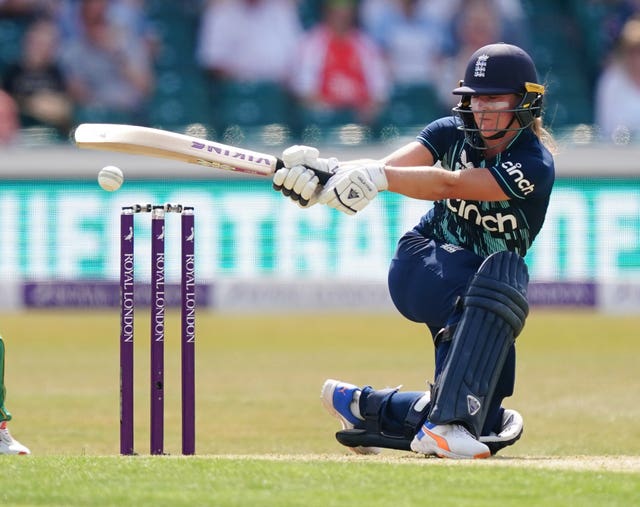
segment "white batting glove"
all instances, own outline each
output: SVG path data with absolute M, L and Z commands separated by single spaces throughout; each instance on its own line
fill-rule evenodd
M 280 191 L 304 209 L 316 204 L 318 196 L 322 188 L 318 177 L 314 171 L 308 168 L 318 169 L 325 172 L 335 173 L 339 164 L 336 158 L 319 158 L 319 152 L 317 148 L 300 145 L 295 145 L 284 150 L 282 157 L 284 167 L 275 172 L 273 179 L 273 186 L 276 191 Z
M 330 179 L 318 195 L 318 202 L 334 208 L 347 214 L 352 215 L 366 207 L 380 192 L 389 188 L 383 164 L 376 161 L 363 161 L 341 166 L 339 171 Z

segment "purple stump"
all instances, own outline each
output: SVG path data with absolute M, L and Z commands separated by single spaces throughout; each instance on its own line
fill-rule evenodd
M 120 271 L 120 303 L 121 307 L 120 352 L 120 454 L 125 455 L 134 454 L 134 216 L 132 207 L 123 207 L 121 214 L 121 228 L 120 232 L 121 246 Z
M 164 206 L 154 206 L 152 210 L 151 239 L 151 337 L 150 382 L 150 454 L 163 454 L 164 432 L 164 339 L 165 329 L 165 254 L 164 250 L 165 220 Z
M 181 222 L 182 250 L 181 281 L 182 298 L 181 319 L 181 348 L 182 416 L 182 454 L 189 455 L 195 454 L 195 320 L 196 307 L 195 290 L 195 284 L 194 215 L 192 207 L 185 207 L 182 213 Z

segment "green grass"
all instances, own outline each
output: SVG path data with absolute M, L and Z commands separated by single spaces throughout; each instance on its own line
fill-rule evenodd
M 341 506 L 345 505 L 398 506 L 428 505 L 457 506 L 461 505 L 486 506 L 505 505 L 531 506 L 546 505 L 597 507 L 613 505 L 628 506 L 636 504 L 640 491 L 637 474 L 567 471 L 560 474 L 553 470 L 494 467 L 459 466 L 455 463 L 437 464 L 432 460 L 419 460 L 432 463 L 427 466 L 367 461 L 362 462 L 296 461 L 278 461 L 255 459 L 236 459 L 224 457 L 194 458 L 41 457 L 24 460 L 2 460 L 3 476 L 0 498 L 2 505 L 50 505 L 63 506 L 182 505 L 243 506 Z
M 332 377 L 382 387 L 404 384 L 403 389 L 421 390 L 432 375 L 432 346 L 425 329 L 396 315 L 221 316 L 202 312 L 198 318 L 197 369 L 197 458 L 178 458 L 180 426 L 177 315 L 169 313 L 166 358 L 166 451 L 175 456 L 121 458 L 118 454 L 118 316 L 113 312 L 31 312 L 3 315 L 0 324 L 7 348 L 7 406 L 13 414 L 12 433 L 34 451 L 32 457 L 0 457 L 0 505 L 276 505 L 483 505 L 640 505 L 640 378 L 638 370 L 640 316 L 605 316 L 584 312 L 551 312 L 534 310 L 518 342 L 518 371 L 516 394 L 507 402 L 525 416 L 525 433 L 520 442 L 491 460 L 469 463 L 420 458 L 393 450 L 380 457 L 351 457 L 333 438 L 338 423 L 324 412 L 317 397 L 324 378 Z M 143 455 L 148 449 L 148 315 L 140 310 L 137 322 L 136 369 L 136 448 Z M 631 456 L 626 466 L 616 466 L 616 456 Z

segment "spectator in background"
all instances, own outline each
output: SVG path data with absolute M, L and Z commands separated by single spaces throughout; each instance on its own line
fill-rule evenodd
M 604 139 L 618 143 L 625 143 L 632 139 L 637 139 L 640 132 L 640 18 L 636 17 L 627 21 L 623 28 L 615 50 L 610 61 L 599 78 L 597 85 L 595 105 L 595 120 L 601 135 Z
M 353 0 L 329 0 L 325 3 L 322 20 L 305 35 L 300 47 L 299 57 L 291 72 L 291 89 L 301 102 L 307 120 L 313 122 L 333 121 L 342 122 L 354 121 L 365 124 L 374 124 L 387 100 L 390 92 L 389 74 L 379 46 L 357 25 L 357 2 Z
M 490 0 L 484 4 L 497 19 L 500 29 L 498 40 L 524 47 L 529 46 L 529 37 L 528 20 L 522 5 L 522 0 Z M 448 41 L 450 54 L 455 54 L 460 43 L 460 36 L 457 28 L 458 20 L 463 15 L 466 9 L 473 6 L 474 0 L 429 0 L 427 7 L 427 14 L 448 26 L 448 32 L 452 35 Z
M 382 49 L 390 70 L 394 84 L 409 85 L 432 85 L 438 78 L 438 65 L 443 53 L 446 36 L 446 26 L 430 16 L 427 10 L 430 0 L 392 0 L 384 2 L 377 0 L 363 0 L 361 7 L 363 27 L 374 39 Z
M 7 93 L 0 89 L 0 148 L 12 145 L 16 142 L 19 136 L 20 125 L 18 107 L 14 99 Z
M 0 16 L 33 16 L 40 15 L 51 12 L 55 7 L 57 0 L 0 0 Z
M 23 126 L 39 125 L 54 127 L 61 136 L 65 137 L 71 126 L 72 106 L 57 59 L 58 53 L 58 32 L 56 24 L 48 19 L 40 19 L 31 24 L 23 37 L 22 59 L 9 66 L 4 73 L 3 88 L 16 99 L 21 113 Z
M 457 97 L 451 94 L 451 88 L 464 73 L 469 58 L 477 48 L 501 41 L 501 20 L 495 16 L 495 12 L 492 7 L 492 0 L 463 0 L 463 4 L 456 18 L 455 29 L 455 36 L 458 41 L 459 47 L 456 53 L 445 59 L 442 65 L 440 77 L 438 81 L 438 93 L 443 106 L 449 109 L 457 104 Z
M 594 56 L 597 64 L 604 65 L 607 58 L 615 48 L 616 43 L 625 24 L 629 19 L 640 13 L 640 0 L 589 0 L 583 7 L 587 15 L 587 26 L 583 25 L 583 29 L 590 31 L 584 35 L 588 38 L 593 39 L 595 52 Z
M 302 31 L 302 27 L 298 15 L 298 8 L 294 0 L 210 0 L 204 13 L 198 37 L 196 56 L 199 63 L 216 80 L 273 82 L 284 84 L 292 64 L 292 59 Z
M 442 41 L 443 49 L 450 56 L 457 52 L 459 41 L 456 31 L 457 20 L 463 13 L 469 4 L 469 0 L 417 0 L 417 8 L 420 13 L 420 17 L 429 19 L 432 24 L 440 27 L 444 34 Z M 501 28 L 500 40 L 524 46 L 528 45 L 529 35 L 528 22 L 521 0 L 490 0 L 489 6 L 494 15 L 498 18 Z M 361 11 L 364 26 L 371 27 L 388 14 L 389 6 L 397 0 L 363 0 Z
M 361 0 L 359 12 L 363 28 L 380 44 L 384 45 L 384 40 L 390 36 L 385 33 L 385 29 L 391 28 L 399 22 L 416 24 L 420 22 L 431 34 L 431 42 L 440 50 L 445 49 L 449 52 L 454 40 L 449 32 L 449 27 L 451 19 L 450 7 L 445 8 L 440 6 L 439 0 Z M 451 0 L 454 4 L 457 0 Z
M 147 107 L 154 84 L 152 62 L 147 46 L 142 41 L 112 22 L 108 15 L 109 0 L 82 0 L 80 6 L 79 28 L 76 35 L 69 40 L 64 46 L 61 57 L 63 72 L 71 95 L 76 107 L 76 121 L 117 121 L 142 124 L 147 122 Z
M 208 91 L 213 111 L 210 122 L 214 128 L 226 132 L 233 126 L 247 127 L 277 123 L 290 124 L 291 98 L 285 85 L 302 32 L 302 27 L 295 0 L 209 0 L 201 23 L 196 52 L 197 61 L 206 74 L 209 86 Z
M 143 42 L 151 55 L 156 55 L 159 45 L 158 36 L 145 12 L 145 0 L 111 0 L 106 3 L 106 16 L 109 21 L 120 33 L 125 33 L 127 38 Z M 82 36 L 84 27 L 81 19 L 84 0 L 55 0 L 57 5 L 56 16 L 63 42 Z

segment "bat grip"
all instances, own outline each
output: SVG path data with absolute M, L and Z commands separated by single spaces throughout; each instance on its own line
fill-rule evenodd
M 311 170 L 315 173 L 319 180 L 320 184 L 325 185 L 328 181 L 333 175 L 333 173 L 314 168 L 307 165 L 304 166 Z M 276 167 L 275 169 L 278 170 L 284 167 L 284 162 L 279 158 L 277 158 Z
M 314 168 L 305 165 L 305 166 L 313 171 L 319 179 L 319 183 L 323 185 L 327 183 L 329 179 L 333 176 L 333 173 Z

